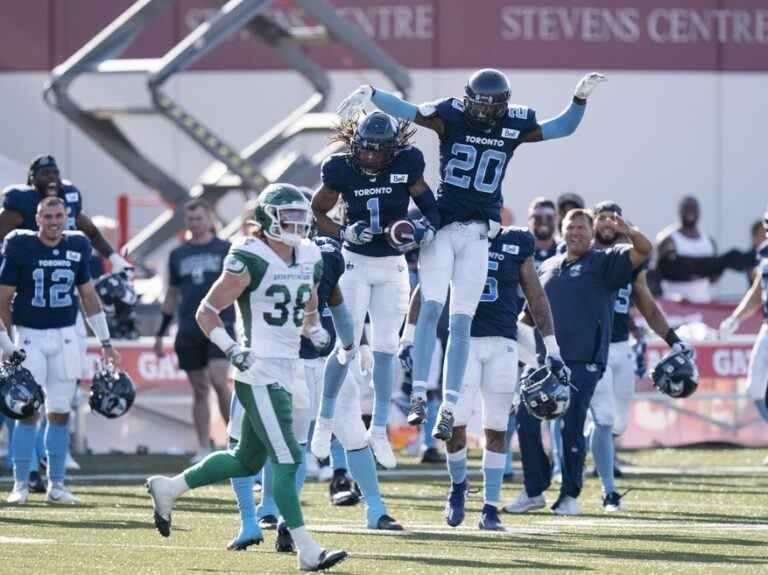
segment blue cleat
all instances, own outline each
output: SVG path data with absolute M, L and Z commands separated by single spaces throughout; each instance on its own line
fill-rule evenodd
M 485 504 L 481 512 L 481 517 L 478 523 L 478 528 L 481 530 L 504 531 L 505 529 L 499 517 L 498 510 L 494 505 Z
M 461 483 L 457 484 L 453 482 L 445 508 L 445 518 L 448 525 L 452 527 L 457 527 L 462 523 L 465 517 L 465 501 L 469 487 L 468 482 L 466 479 Z
M 239 534 L 227 546 L 228 550 L 240 551 L 245 550 L 250 546 L 260 544 L 263 540 L 262 531 L 256 522 L 242 525 Z

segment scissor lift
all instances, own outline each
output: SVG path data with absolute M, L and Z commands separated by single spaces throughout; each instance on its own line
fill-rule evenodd
M 236 0 L 214 2 L 220 9 L 160 58 L 124 59 L 118 58 L 146 27 L 165 13 L 175 0 L 138 0 L 72 56 L 54 69 L 44 94 L 47 102 L 58 110 L 146 186 L 156 191 L 166 203 L 173 205 L 127 243 L 124 250 L 135 259 L 142 260 L 182 229 L 182 205 L 191 198 L 204 198 L 214 205 L 225 195 L 233 192 L 254 196 L 272 181 L 287 180 L 299 185 L 311 186 L 317 183 L 319 163 L 336 147 L 330 146 L 310 157 L 284 148 L 295 138 L 309 134 L 329 134 L 336 120 L 334 113 L 323 113 L 332 82 L 325 70 L 307 56 L 301 48 L 305 42 L 336 42 L 362 57 L 390 80 L 398 92 L 406 95 L 411 84 L 409 73 L 384 52 L 358 28 L 341 19 L 325 0 L 292 0 L 317 22 L 317 27 L 285 28 L 263 14 L 273 0 Z M 313 87 L 315 91 L 307 100 L 244 149 L 238 151 L 221 136 L 202 124 L 162 89 L 170 77 L 186 69 L 229 37 L 244 27 L 264 44 L 274 49 L 288 68 L 296 69 Z M 141 152 L 141 142 L 131 141 L 115 121 L 125 115 L 152 115 L 165 117 L 215 160 L 202 174 L 197 184 L 188 190 L 160 166 Z M 151 106 L 105 106 L 85 109 L 69 95 L 70 84 L 84 74 L 102 76 L 131 74 L 146 77 Z M 239 226 L 240 221 L 233 221 L 220 232 L 226 235 Z

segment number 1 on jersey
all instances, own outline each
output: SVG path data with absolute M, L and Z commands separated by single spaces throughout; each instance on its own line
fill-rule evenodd
M 367 201 L 366 206 L 370 213 L 370 226 L 372 234 L 381 234 L 382 232 L 380 220 L 379 198 L 371 198 Z

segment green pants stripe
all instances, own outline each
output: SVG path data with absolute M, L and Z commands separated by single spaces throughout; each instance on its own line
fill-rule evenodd
M 269 457 L 273 463 L 274 475 L 273 481 L 275 501 L 289 528 L 295 528 L 304 524 L 295 484 L 295 474 L 303 455 L 292 431 L 292 395 L 279 385 L 255 386 L 235 381 L 235 391 L 244 411 L 240 441 L 233 450 L 215 452 L 198 464 L 186 470 L 184 476 L 187 483 L 192 489 L 234 477 L 252 475 L 258 472 Z

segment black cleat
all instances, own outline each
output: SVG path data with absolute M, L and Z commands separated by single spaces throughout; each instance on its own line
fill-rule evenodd
M 483 507 L 478 525 L 479 530 L 501 531 L 505 530 L 499 516 L 498 510 L 494 505 L 485 504 Z
M 347 476 L 345 470 L 337 470 L 329 486 L 331 504 L 335 506 L 352 506 L 360 502 L 360 497 L 353 484 Z
M 170 537 L 171 529 L 171 522 L 170 518 L 167 520 L 162 517 L 158 512 L 154 512 L 154 522 L 157 529 L 161 536 L 166 537 Z
M 278 523 L 277 519 L 274 515 L 268 514 L 270 515 L 266 515 L 259 520 L 259 528 L 266 530 L 273 530 L 277 528 Z
M 319 556 L 317 564 L 313 566 L 308 566 L 302 565 L 301 568 L 304 571 L 323 571 L 329 569 L 345 560 L 348 556 L 348 553 L 344 550 L 339 550 L 329 551 L 323 550 Z
M 280 522 L 277 528 L 277 536 L 275 540 L 275 548 L 278 553 L 295 553 L 295 546 L 289 530 L 284 522 Z
M 47 489 L 46 480 L 41 476 L 39 472 L 35 470 L 31 472 L 29 478 L 28 485 L 30 492 L 35 493 L 45 493 Z
M 410 406 L 407 418 L 407 423 L 410 425 L 421 425 L 427 418 L 426 400 L 420 397 L 412 396 L 410 402 Z
M 383 514 L 378 520 L 375 528 L 376 530 L 397 531 L 404 531 L 403 526 L 393 518 L 387 514 Z
M 432 435 L 435 439 L 439 439 L 446 442 L 452 439 L 454 418 L 453 411 L 444 407 L 439 410 L 438 418 L 432 431 Z
M 436 447 L 431 447 L 426 449 L 422 455 L 421 463 L 430 464 L 443 464 L 447 461 L 445 457 Z

